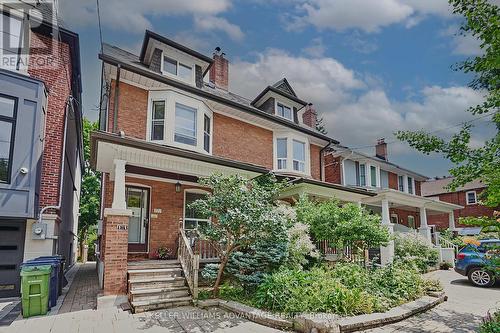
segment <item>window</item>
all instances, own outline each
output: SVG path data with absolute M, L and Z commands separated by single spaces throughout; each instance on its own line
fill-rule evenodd
M 359 167 L 360 182 L 360 186 L 366 186 L 366 168 L 365 164 L 360 164 Z
M 22 20 L 4 13 L 0 15 L 0 48 L 2 52 L 1 57 L 1 68 L 12 70 L 19 70 L 20 53 L 22 45 Z
M 184 229 L 197 229 L 200 225 L 207 224 L 210 220 L 205 216 L 204 216 L 194 209 L 190 208 L 189 205 L 193 202 L 199 199 L 204 199 L 206 195 L 205 193 L 191 192 L 185 192 L 184 211 Z
M 173 75 L 177 75 L 177 61 L 173 59 L 169 58 L 165 56 L 163 62 L 163 71 L 169 73 Z
M 197 145 L 196 128 L 197 110 L 193 108 L 183 105 L 179 103 L 176 103 L 175 118 L 175 126 L 174 141 L 180 143 L 195 146 Z
M 12 157 L 15 131 L 16 103 L 16 99 L 2 96 L 0 96 L 0 183 L 10 183 L 10 176 L 12 164 Z
M 209 153 L 210 153 L 210 148 L 211 130 L 211 120 L 209 116 L 205 115 L 204 116 L 204 150 Z
M 414 216 L 409 215 L 408 218 L 408 227 L 414 229 L 415 229 L 415 220 Z
M 292 116 L 292 112 L 290 107 L 285 106 L 279 103 L 277 103 L 277 114 L 282 117 L 291 120 L 293 120 Z
M 408 193 L 413 194 L 414 194 L 413 183 L 413 178 L 411 177 L 407 177 L 408 187 Z
M 404 177 L 402 175 L 398 175 L 398 187 L 399 191 L 404 192 Z
M 390 219 L 392 221 L 390 222 L 394 224 L 398 224 L 399 220 L 398 219 L 398 215 L 396 214 L 391 214 Z
M 466 199 L 467 205 L 470 205 L 477 204 L 477 196 L 476 191 L 470 191 L 466 192 Z
M 286 169 L 287 167 L 287 139 L 285 138 L 280 138 L 278 139 L 277 140 L 277 169 Z
M 377 185 L 377 177 L 376 173 L 377 169 L 375 166 L 370 166 L 371 183 L 371 186 L 376 187 Z
M 182 79 L 186 81 L 191 81 L 193 80 L 192 67 L 179 63 L 178 72 L 178 76 Z
M 304 172 L 305 170 L 305 143 L 295 140 L 293 140 L 293 170 L 296 171 Z
M 151 126 L 151 140 L 164 140 L 165 112 L 165 101 L 153 101 L 153 107 L 151 121 L 152 121 Z

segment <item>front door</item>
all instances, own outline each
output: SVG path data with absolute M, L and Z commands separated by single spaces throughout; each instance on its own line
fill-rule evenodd
M 132 215 L 129 220 L 128 233 L 128 252 L 147 252 L 148 248 L 148 238 L 149 216 L 149 190 L 150 189 L 130 186 L 126 186 L 126 195 L 127 209 L 132 210 Z
M 23 262 L 25 234 L 25 226 L 26 222 L 21 220 L 0 220 L 0 298 L 7 297 L 19 296 L 20 292 L 20 264 Z

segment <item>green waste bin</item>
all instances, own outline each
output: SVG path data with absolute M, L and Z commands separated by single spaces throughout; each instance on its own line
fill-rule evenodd
M 39 265 L 37 266 L 23 266 L 20 273 L 21 277 L 22 310 L 23 316 L 25 318 L 37 315 L 42 315 L 46 314 L 48 310 L 49 290 L 49 282 L 51 271 L 51 265 Z

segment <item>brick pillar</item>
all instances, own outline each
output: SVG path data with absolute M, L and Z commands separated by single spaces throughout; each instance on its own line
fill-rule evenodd
M 104 254 L 104 295 L 115 295 L 126 294 L 127 290 L 127 265 L 128 243 L 128 225 L 131 214 L 130 210 L 106 208 L 104 212 L 105 217 L 104 224 Z

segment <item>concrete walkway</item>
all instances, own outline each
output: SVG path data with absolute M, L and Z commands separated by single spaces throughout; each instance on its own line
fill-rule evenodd
M 364 331 L 372 333 L 409 332 L 431 332 L 435 333 L 448 332 L 476 332 L 481 322 L 482 318 L 486 315 L 487 311 L 500 306 L 500 282 L 493 288 L 480 288 L 472 286 L 468 281 L 466 277 L 460 275 L 451 270 L 449 271 L 436 271 L 428 274 L 427 277 L 440 280 L 448 297 L 448 301 L 441 304 L 431 310 L 403 321 L 390 325 L 375 329 Z

